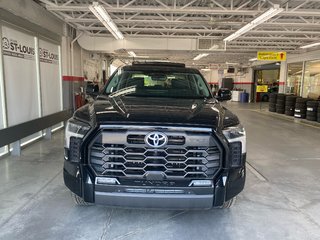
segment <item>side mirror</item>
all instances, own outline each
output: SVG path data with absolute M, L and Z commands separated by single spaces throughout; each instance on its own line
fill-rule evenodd
M 217 100 L 220 101 L 226 101 L 231 100 L 232 96 L 231 98 L 232 95 L 230 90 L 228 89 L 220 89 L 218 92 L 217 96 L 216 97 Z
M 90 84 L 86 86 L 86 95 L 88 95 L 92 97 L 96 97 L 98 95 L 99 91 L 99 87 L 98 85 Z

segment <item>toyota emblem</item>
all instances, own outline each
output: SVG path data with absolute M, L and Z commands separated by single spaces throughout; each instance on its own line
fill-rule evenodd
M 160 132 L 152 132 L 148 134 L 147 134 L 145 138 L 145 143 L 151 147 L 153 147 L 158 148 L 163 146 L 167 144 L 168 140 L 167 136 L 164 134 Z

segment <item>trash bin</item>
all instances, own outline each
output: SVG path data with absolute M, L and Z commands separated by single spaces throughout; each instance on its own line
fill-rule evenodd
M 240 102 L 245 103 L 247 103 L 249 99 L 249 94 L 245 92 L 241 92 L 243 93 L 240 93 Z

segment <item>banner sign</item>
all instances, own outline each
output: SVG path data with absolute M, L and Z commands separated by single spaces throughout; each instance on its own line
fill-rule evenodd
M 59 55 L 57 51 L 55 52 L 51 50 L 45 48 L 39 47 L 39 52 L 40 62 L 42 62 L 52 64 L 58 65 L 59 63 Z
M 59 51 L 59 46 L 48 41 L 43 40 L 39 38 L 39 48 L 40 68 L 41 90 L 42 107 L 42 111 L 43 115 L 47 115 L 55 113 L 62 110 L 62 106 L 61 97 L 62 93 L 60 84 L 61 84 L 60 68 L 59 64 L 60 64 L 59 60 L 60 56 Z
M 268 92 L 268 85 L 257 85 L 256 88 L 256 92 L 257 92 L 260 93 L 258 92 L 263 93 Z
M 257 52 L 257 60 L 270 61 L 286 61 L 286 52 L 274 52 L 270 51 L 266 52 L 262 51 L 258 51 L 260 52 Z
M 20 58 L 28 59 L 33 60 L 35 55 L 35 52 L 34 43 L 29 42 L 22 42 L 20 38 L 3 36 L 2 39 L 3 55 Z
M 7 109 L 20 109 L 17 111 L 7 111 L 8 126 L 14 125 L 34 119 L 39 117 L 40 115 L 38 91 L 37 72 L 36 56 L 35 45 L 36 47 L 35 37 L 31 35 L 15 29 L 4 26 L 2 26 L 2 38 L 3 58 L 5 82 L 5 92 L 7 107 Z

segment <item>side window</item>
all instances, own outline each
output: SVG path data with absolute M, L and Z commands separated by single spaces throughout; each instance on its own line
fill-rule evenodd
M 211 95 L 209 93 L 209 91 L 204 81 L 205 81 L 200 75 L 196 74 L 194 76 L 196 81 L 197 87 L 198 85 L 199 92 L 201 96 L 207 96 Z
M 119 82 L 119 78 L 120 70 L 117 71 L 117 72 L 109 82 L 107 87 L 106 89 L 106 93 L 111 93 L 116 91 L 117 89 L 118 84 Z

